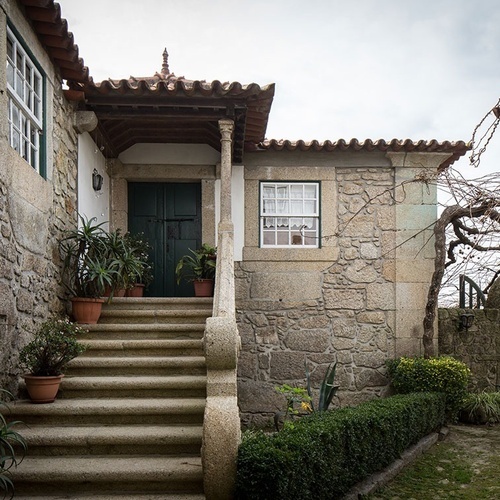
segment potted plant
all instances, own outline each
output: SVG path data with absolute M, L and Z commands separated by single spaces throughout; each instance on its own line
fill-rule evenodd
M 137 260 L 135 265 L 129 267 L 128 278 L 128 282 L 126 296 L 131 297 L 142 297 L 145 289 L 153 280 L 152 267 L 150 256 L 151 247 L 145 238 L 144 233 L 133 234 L 127 233 L 125 236 L 125 241 L 130 248 L 132 253 Z
M 215 276 L 216 264 L 216 248 L 204 243 L 200 249 L 195 250 L 189 249 L 190 254 L 184 255 L 179 261 L 176 267 L 177 284 L 182 279 L 188 281 L 192 281 L 194 286 L 195 296 L 212 296 Z
M 97 323 L 101 313 L 104 292 L 106 287 L 114 288 L 118 273 L 118 263 L 110 259 L 108 234 L 102 227 L 104 223 L 95 224 L 96 218 L 87 219 L 80 215 L 81 226 L 66 232 L 60 242 L 60 250 L 63 261 L 63 283 L 72 296 L 72 310 L 74 318 L 78 323 L 91 324 Z
M 55 400 L 63 375 L 64 369 L 69 361 L 85 351 L 86 347 L 77 340 L 77 335 L 85 332 L 82 328 L 66 319 L 52 318 L 42 323 L 39 329 L 35 332 L 33 340 L 23 347 L 20 352 L 19 359 L 20 366 L 28 372 L 23 375 L 29 396 L 34 403 L 50 403 Z

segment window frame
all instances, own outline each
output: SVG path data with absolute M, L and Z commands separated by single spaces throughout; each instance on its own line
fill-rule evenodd
M 7 110 L 8 138 L 10 146 L 37 172 L 45 178 L 46 172 L 45 158 L 46 100 L 45 75 L 40 65 L 14 26 L 7 22 L 6 39 L 7 47 L 6 56 Z
M 321 248 L 321 181 L 311 180 L 292 181 L 288 180 L 279 181 L 275 180 L 261 180 L 259 183 L 259 247 L 265 249 L 291 248 L 298 249 L 316 249 Z M 288 196 L 282 199 L 289 202 L 289 208 L 288 212 L 280 213 L 276 210 L 275 212 L 265 212 L 264 193 L 265 186 L 276 188 L 286 186 L 288 190 Z M 277 241 L 279 231 L 276 224 L 274 244 L 264 243 L 264 235 L 265 231 L 264 224 L 265 218 L 284 218 L 288 219 L 287 229 L 280 232 L 288 234 L 288 244 L 278 244 Z M 314 244 L 305 244 L 308 238 L 307 234 L 304 238 L 302 231 L 301 232 L 302 239 L 300 243 L 293 243 L 292 238 L 297 231 L 293 230 L 290 224 L 290 219 L 314 219 L 315 223 L 314 236 L 308 237 L 314 239 Z M 290 207 L 291 200 L 302 201 L 303 207 L 301 212 L 293 213 Z M 302 186 L 303 197 L 292 197 L 290 193 L 292 186 Z M 315 197 L 312 198 L 304 196 L 304 190 L 306 186 L 314 186 L 315 190 Z M 311 212 L 304 211 L 304 203 L 313 200 L 315 203 L 315 211 Z M 277 200 L 281 198 L 276 195 L 273 199 Z M 310 234 L 313 230 L 308 231 Z

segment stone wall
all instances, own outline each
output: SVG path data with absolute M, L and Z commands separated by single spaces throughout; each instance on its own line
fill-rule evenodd
M 468 331 L 459 328 L 459 316 L 463 310 L 456 308 L 452 309 L 439 309 L 439 355 L 450 355 L 462 361 L 471 369 L 473 377 L 471 389 L 479 391 L 486 390 L 500 391 L 500 309 L 473 309 L 474 318 L 473 326 Z
M 269 425 L 275 412 L 284 408 L 284 398 L 275 392 L 275 387 L 283 383 L 305 387 L 305 360 L 310 368 L 313 387 L 318 387 L 329 364 L 334 361 L 338 362 L 336 382 L 340 387 L 334 405 L 352 404 L 386 394 L 387 388 L 385 360 L 394 354 L 394 296 L 392 244 L 394 228 L 394 204 L 389 193 L 394 183 L 394 171 L 390 168 L 337 168 L 335 172 L 339 206 L 335 208 L 338 218 L 335 240 L 338 251 L 335 261 L 319 268 L 304 262 L 295 263 L 295 268 L 286 271 L 277 263 L 240 263 L 236 270 L 238 323 L 242 341 L 242 350 L 239 362 L 239 400 L 243 425 Z
M 239 403 L 243 425 L 270 425 L 275 412 L 284 408 L 284 397 L 275 392 L 275 387 L 284 383 L 305 387 L 305 360 L 311 370 L 313 387 L 318 388 L 328 366 L 333 361 L 338 362 L 336 384 L 340 386 L 334 405 L 343 406 L 386 395 L 388 388 L 385 360 L 397 356 L 422 354 L 422 326 L 428 287 L 434 263 L 432 224 L 436 219 L 436 187 L 430 182 L 417 182 L 419 178 L 430 179 L 449 155 L 441 153 L 349 152 L 323 152 L 282 151 L 261 153 L 246 153 L 245 160 L 245 243 L 242 261 L 236 265 L 236 289 L 238 324 L 242 340 L 242 349 L 239 362 Z M 321 183 L 321 248 L 259 248 L 259 185 L 260 181 L 317 181 Z
M 77 164 L 76 135 L 72 126 L 73 112 L 72 107 L 63 96 L 59 77 L 29 26 L 17 9 L 17 3 L 11 1 L 0 14 L 0 31 L 4 34 L 7 15 L 21 34 L 46 73 L 46 116 L 47 174 L 45 179 L 29 165 L 8 144 L 7 109 L 7 92 L 2 92 L 0 98 L 0 299 L 0 387 L 7 388 L 15 393 L 17 389 L 17 354 L 20 347 L 27 342 L 38 324 L 50 314 L 61 312 L 64 307 L 64 293 L 60 284 L 60 261 L 57 242 L 63 231 L 76 223 L 76 186 Z M 0 67 L 0 88 L 6 88 L 5 66 L 4 62 Z M 5 36 L 0 39 L 0 59 L 5 62 Z

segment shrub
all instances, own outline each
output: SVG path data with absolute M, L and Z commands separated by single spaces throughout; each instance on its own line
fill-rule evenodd
M 294 498 L 312 498 L 316 500 L 341 498 L 351 487 L 371 473 L 381 469 L 396 459 L 404 450 L 424 436 L 440 427 L 444 420 L 444 396 L 437 394 L 411 394 L 376 400 L 355 407 L 314 413 L 297 420 L 293 426 L 287 426 L 279 432 L 271 435 L 260 432 L 247 431 L 239 448 L 236 498 L 243 500 L 249 499 Z
M 414 357 L 403 357 L 387 362 L 388 369 L 392 384 L 396 392 L 406 394 L 414 392 L 443 392 L 446 396 L 446 405 L 447 417 L 451 420 L 455 420 L 467 393 L 467 388 L 470 377 L 470 370 L 465 364 L 449 356 L 442 356 L 433 358 Z
M 467 422 L 478 424 L 489 424 L 500 423 L 500 392 L 482 392 L 480 393 L 470 393 L 466 396 L 462 405 L 460 416 L 460 420 Z
M 66 319 L 51 318 L 41 324 L 40 328 L 35 332 L 33 340 L 21 349 L 19 357 L 20 365 L 28 371 L 30 375 L 39 376 L 56 376 L 61 374 L 69 361 L 76 357 L 86 350 L 86 346 L 77 341 L 77 335 L 83 333 L 85 330 Z

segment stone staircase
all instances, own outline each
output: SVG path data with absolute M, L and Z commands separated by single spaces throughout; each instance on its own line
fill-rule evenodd
M 19 401 L 12 405 L 11 419 L 21 419 L 28 427 L 19 429 L 28 442 L 29 454 L 13 474 L 17 499 L 34 498 L 163 499 L 204 499 L 201 454 L 202 427 L 206 393 L 206 370 L 202 347 L 202 340 L 206 317 L 211 315 L 212 299 L 123 298 L 105 306 L 98 325 L 88 325 L 89 331 L 82 340 L 90 347 L 83 355 L 71 362 L 57 399 L 53 404 L 36 405 L 26 401 Z

